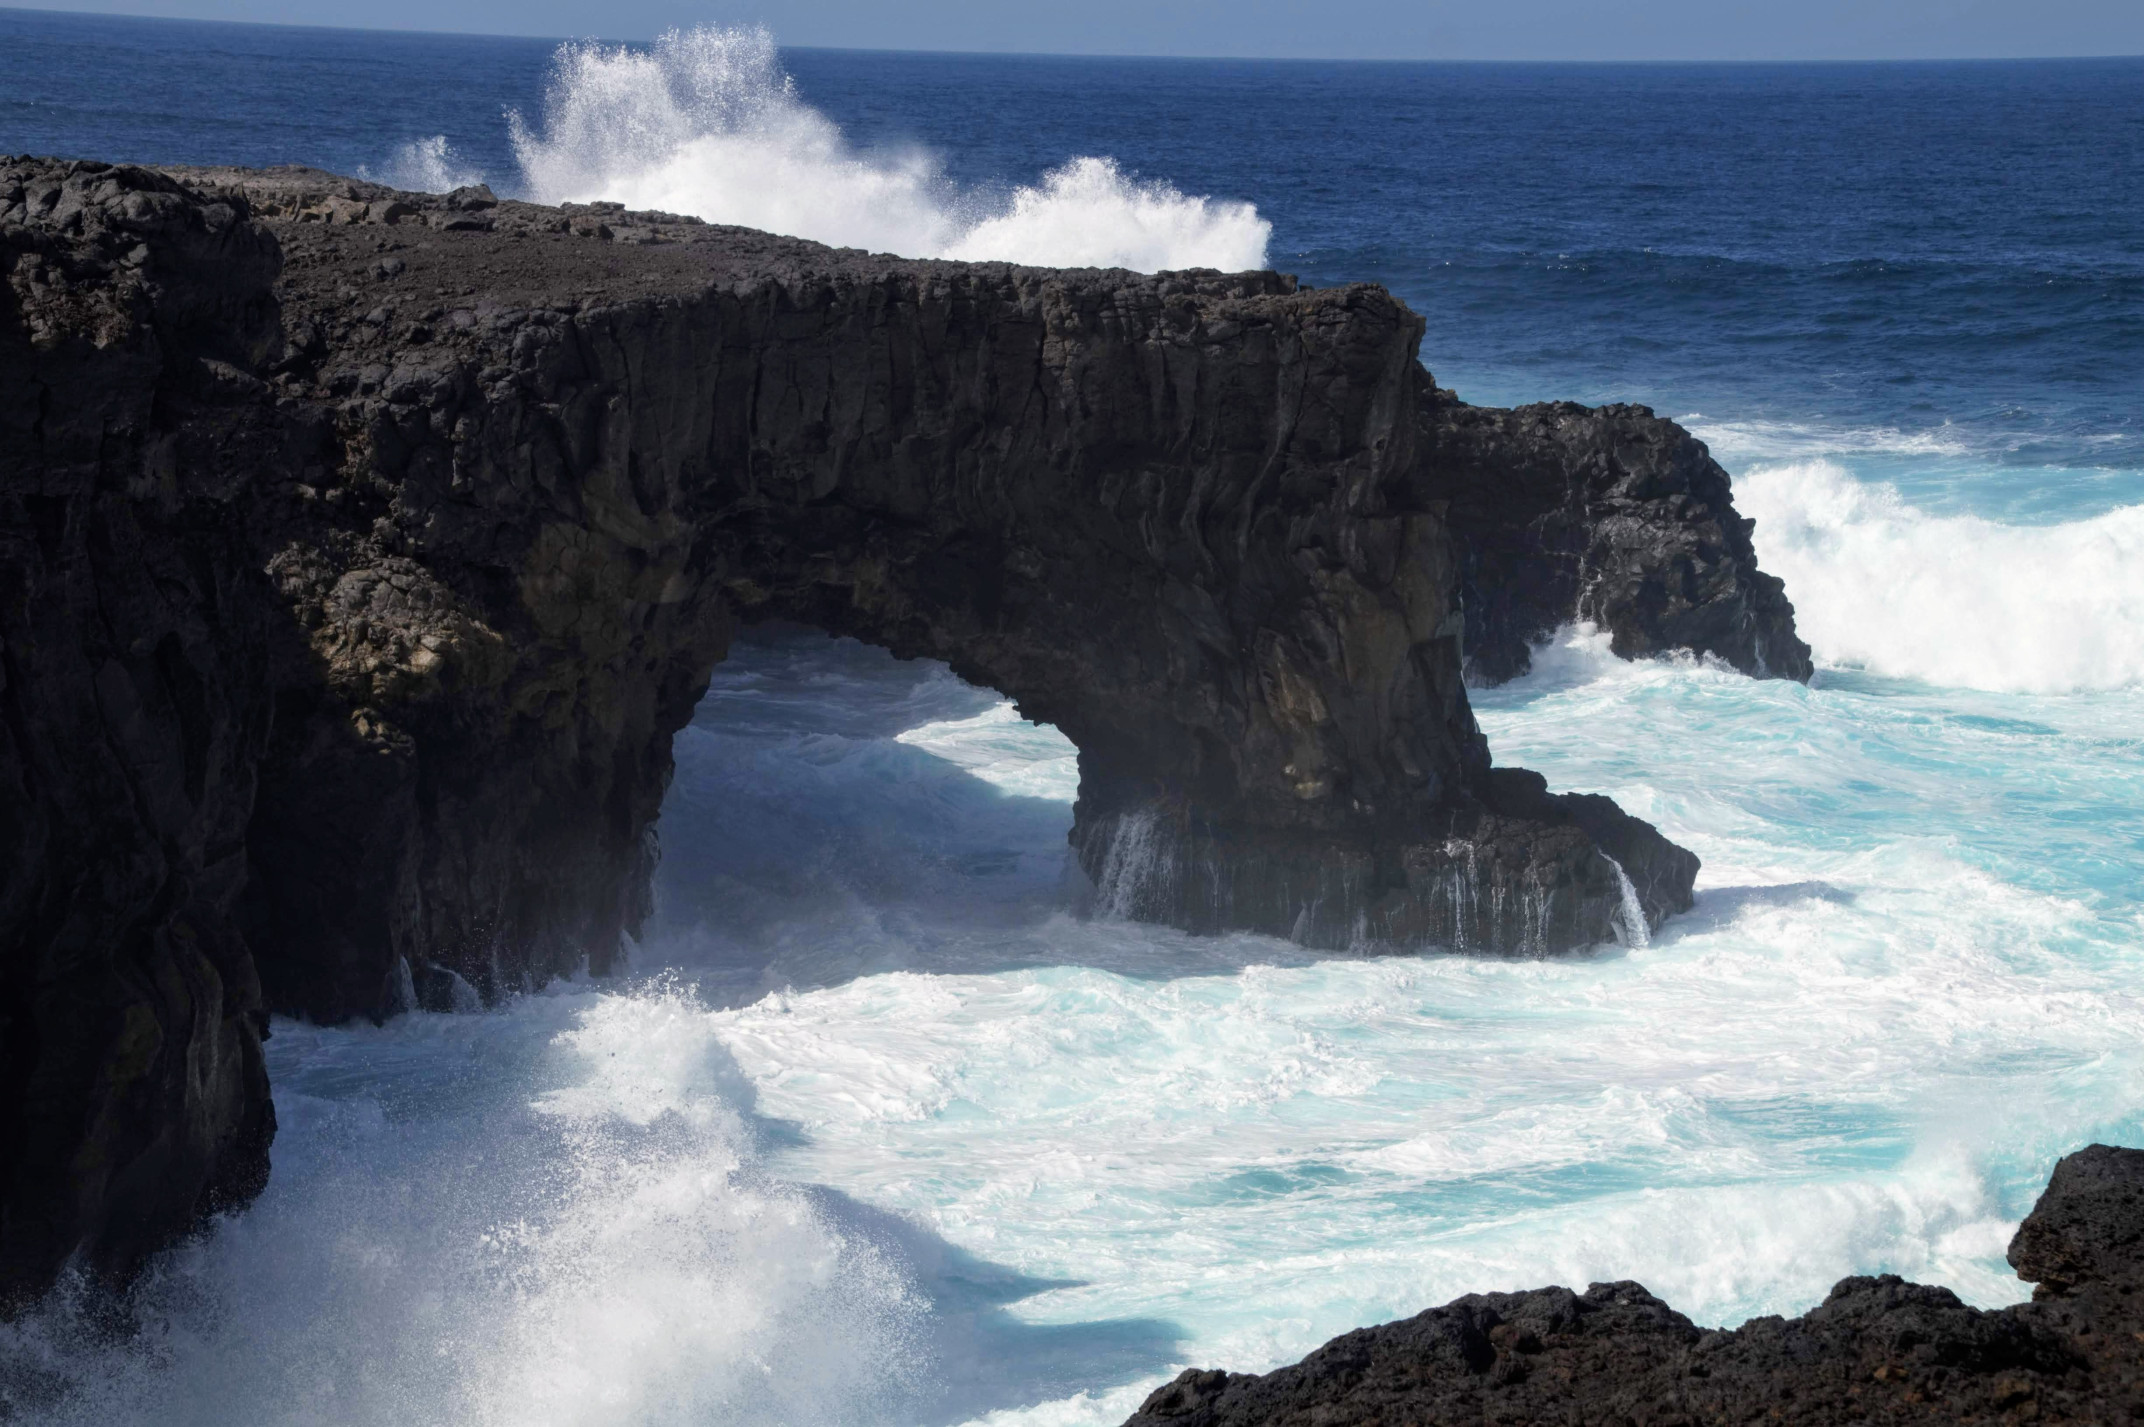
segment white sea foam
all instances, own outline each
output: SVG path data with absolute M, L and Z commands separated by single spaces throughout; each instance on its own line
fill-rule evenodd
M 1022 720 L 1011 701 L 1004 701 L 980 714 L 965 719 L 928 721 L 897 735 L 896 742 L 934 753 L 1009 793 L 1071 804 L 1078 796 L 1077 750 L 1056 729 Z
M 803 1194 L 761 1175 L 745 1114 L 751 1095 L 688 997 L 657 990 L 634 996 L 566 990 L 487 1016 L 403 1016 L 385 1027 L 335 1031 L 278 1022 L 270 1054 L 281 1121 L 273 1183 L 254 1208 L 164 1261 L 138 1295 L 143 1334 L 116 1345 L 73 1317 L 64 1298 L 0 1332 L 0 1359 L 46 1368 L 45 1386 L 73 1385 L 30 1420 L 71 1424 L 232 1427 L 236 1424 L 522 1424 L 879 1423 L 928 1361 L 917 1333 L 923 1306 L 897 1265 Z M 0 1403 L 28 1380 L 0 1372 Z
M 1143 272 L 1203 267 L 1234 271 L 1265 267 L 1270 226 L 1250 204 L 1186 196 L 1164 181 L 1139 182 L 1123 173 L 1112 158 L 1078 157 L 1046 175 L 1039 186 L 1017 188 L 1005 208 L 980 219 L 937 256 L 973 261 L 1008 261 L 1064 267 L 1124 267 Z
M 1348 1327 L 1410 1312 L 1466 1290 L 1637 1276 L 1707 1322 L 1811 1304 L 1849 1267 L 1889 1268 L 1947 1282 L 1985 1303 L 2020 1296 L 1998 1259 L 2016 1211 L 1992 1195 L 1976 1146 L 1999 1128 L 1964 1110 L 1983 1072 L 2029 1043 L 2069 1066 L 2115 1051 L 2130 1063 L 2092 1093 L 2117 1103 L 2135 1077 L 2134 1056 L 2118 1051 L 2125 1004 L 2006 949 L 2075 924 L 2076 915 L 1905 849 L 1830 865 L 1866 905 L 1821 896 L 1752 902 L 1658 952 L 1586 963 L 1312 959 L 1281 965 L 1273 945 L 1237 939 L 1238 969 L 1171 976 L 1172 941 L 1144 932 L 1152 961 L 1135 976 L 1070 964 L 987 974 L 895 974 L 776 997 L 714 1018 L 766 1107 L 805 1131 L 787 1166 L 921 1218 L 943 1236 L 1032 1276 L 1081 1281 L 1023 1305 L 1025 1317 L 1065 1329 L 1110 1318 L 1172 1317 L 1197 1335 L 1192 1360 L 1269 1367 Z M 2089 1096 L 2055 1109 L 2016 1083 L 2000 1132 L 2049 1133 L 2028 1118 L 2052 1111 L 2070 1135 Z M 1840 1134 L 1921 1147 L 1900 1167 L 1839 1151 Z M 1068 964 L 1093 930 L 1068 923 L 1053 932 Z M 1942 917 L 1962 915 L 1964 936 L 1927 938 Z
M 2144 506 L 2127 507 L 2075 522 L 2039 526 L 2007 525 L 1972 516 L 1934 516 L 1910 506 L 1889 486 L 1862 482 L 1834 462 L 1817 460 L 1756 469 L 1736 479 L 1737 507 L 1757 520 L 1755 539 L 1762 568 L 1784 579 L 1801 634 L 1823 662 L 1960 688 L 2046 692 L 2120 688 L 2144 681 Z
M 531 197 L 543 202 L 610 201 L 904 256 L 1014 261 L 1053 266 L 1117 266 L 1143 271 L 1204 267 L 1233 271 L 1263 267 L 1270 225 L 1248 204 L 1185 195 L 1163 181 L 1137 181 L 1107 157 L 1075 156 L 1036 183 L 997 197 L 958 189 L 926 150 L 860 151 L 830 120 L 799 97 L 766 30 L 701 27 L 666 33 L 648 50 L 575 43 L 561 48 L 540 126 L 514 114 L 512 140 Z
M 485 176 L 454 151 L 446 136 L 437 135 L 403 144 L 377 171 L 366 165 L 359 166 L 358 177 L 407 191 L 441 193 L 485 182 Z
M 665 898 L 729 929 L 723 945 L 659 936 L 640 957 L 677 968 L 647 986 L 568 987 L 474 1016 L 403 1015 L 382 1028 L 278 1025 L 269 1049 L 282 1122 L 274 1181 L 257 1207 L 164 1262 L 146 1296 L 146 1336 L 118 1347 L 73 1329 L 62 1304 L 0 1329 L 0 1354 L 79 1385 L 25 1421 L 182 1424 L 788 1421 L 1108 1427 L 1181 1365 L 1274 1366 L 1341 1332 L 1476 1290 L 1635 1277 L 1705 1323 L 1808 1308 L 1845 1272 L 1898 1271 L 1991 1304 L 2024 1296 L 2001 1251 L 2056 1155 L 2093 1139 L 2137 1142 L 2144 1069 L 2129 829 L 2144 798 L 2144 694 L 2030 695 L 1754 681 L 1697 660 L 1618 661 L 1598 632 L 1573 630 L 1475 705 L 1499 759 L 1547 770 L 1554 787 L 1606 792 L 1706 859 L 1696 905 L 1644 946 L 1560 960 L 1320 956 L 1262 937 L 1205 937 L 1063 914 L 1037 864 L 1063 859 L 1064 801 L 1003 794 L 1063 775 L 1063 740 L 945 673 L 823 637 L 739 648 L 684 739 L 663 821 Z

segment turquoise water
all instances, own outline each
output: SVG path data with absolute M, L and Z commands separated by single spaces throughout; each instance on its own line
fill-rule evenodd
M 944 672 L 800 630 L 757 635 L 734 655 L 680 746 L 658 925 L 627 984 L 561 986 L 478 1016 L 405 1015 L 375 1029 L 279 1025 L 270 1051 L 284 1125 L 270 1192 L 151 1283 L 149 1345 L 87 1354 L 56 1309 L 37 1325 L 38 1347 L 90 1383 L 65 1419 L 182 1421 L 1110 1423 L 1183 1363 L 1273 1366 L 1344 1330 L 1474 1290 L 1635 1276 L 1706 1323 L 1807 1308 L 1844 1273 L 1897 1271 L 1992 1305 L 2024 1297 L 2001 1254 L 2055 1157 L 2082 1142 L 2144 1134 L 2137 902 L 2144 702 L 2133 688 L 2058 695 L 1974 692 L 1828 666 L 1808 688 L 1678 661 L 1625 664 L 1573 629 L 1518 683 L 1476 694 L 1494 748 L 1570 787 L 1609 792 L 1706 858 L 1696 907 L 1644 947 L 1553 961 L 1321 956 L 1263 938 L 1200 938 L 1078 916 L 1061 844 L 1075 782 L 1066 744 Z
M 1992 1305 L 2024 1296 L 2001 1254 L 2056 1157 L 2091 1139 L 2144 1143 L 2144 505 L 2139 65 L 1614 68 L 1178 65 L 799 54 L 797 92 L 745 63 L 722 122 L 686 61 L 620 57 L 546 109 L 540 47 L 383 37 L 368 51 L 390 74 L 450 62 L 494 87 L 365 111 L 364 83 L 289 130 L 340 167 L 609 192 L 839 238 L 851 222 L 937 252 L 986 241 L 1043 256 L 1101 246 L 1127 262 L 1238 261 L 1246 244 L 1318 281 L 1378 276 L 1429 315 L 1428 361 L 1473 399 L 1641 396 L 1686 419 L 1731 469 L 1765 567 L 1784 577 L 1821 670 L 1810 686 L 1754 681 L 1692 661 L 1618 662 L 1583 628 L 1560 633 L 1524 681 L 1474 694 L 1496 758 L 1616 799 L 1704 857 L 1696 907 L 1642 946 L 1547 962 L 1317 955 L 1266 938 L 1199 938 L 1091 917 L 1063 848 L 1077 776 L 1064 741 L 942 670 L 795 629 L 752 633 L 679 741 L 656 923 L 621 981 L 564 984 L 486 1012 L 329 1029 L 279 1021 L 269 1051 L 282 1126 L 268 1193 L 151 1275 L 137 1339 L 102 1343 L 64 1293 L 0 1341 L 59 1385 L 32 1419 L 190 1423 L 1112 1423 L 1183 1364 L 1271 1367 L 1347 1329 L 1476 1290 L 1635 1277 L 1705 1323 L 1806 1309 L 1845 1273 L 1897 1271 Z M 147 26 L 121 35 L 134 58 L 240 52 L 221 110 L 281 113 L 245 75 L 343 74 L 353 39 Z M 209 122 L 163 126 L 75 95 L 36 132 L 194 148 L 143 157 L 259 157 Z M 603 150 L 604 91 L 668 138 Z M 485 105 L 528 113 L 521 147 Z

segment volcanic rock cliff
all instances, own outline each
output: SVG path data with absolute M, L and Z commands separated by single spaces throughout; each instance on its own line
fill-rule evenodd
M 1470 406 L 1444 390 L 1430 390 L 1419 405 L 1418 459 L 1442 498 L 1460 547 L 1466 671 L 1476 682 L 1502 682 L 1530 669 L 1530 647 L 1576 618 L 1608 630 L 1614 652 L 1626 658 L 1685 650 L 1711 655 L 1753 675 L 1807 680 L 1812 672 L 1810 649 L 1797 637 L 1783 583 L 1758 569 L 1750 534 L 1754 522 L 1735 514 L 1728 475 L 1693 436 L 1642 407 L 1548 403 L 1508 410 Z
M 1293 1365 L 1263 1376 L 1191 1369 L 1153 1394 L 1125 1427 L 1375 1427 L 1379 1424 L 1568 1424 L 1572 1427 L 1692 1427 L 1714 1423 L 1847 1424 L 2077 1423 L 2107 1426 L 2144 1421 L 2144 1151 L 2095 1145 L 2063 1159 L 2009 1247 L 2009 1263 L 2036 1288 L 2033 1302 L 1997 1311 L 1975 1310 L 1946 1290 L 1886 1276 L 1845 1278 L 1817 1308 L 1795 1319 L 1760 1317 L 1733 1331 L 1704 1331 L 1633 1282 L 1466 1296 L 1412 1318 L 1345 1334 Z
M 1547 954 L 1633 933 L 1689 905 L 1697 860 L 1601 797 L 1551 794 L 1536 774 L 1492 767 L 1460 680 L 1467 649 L 1489 675 L 1521 668 L 1525 640 L 1585 613 L 1630 652 L 1689 647 L 1757 673 L 1806 673 L 1806 655 L 1703 447 L 1642 409 L 1479 411 L 1437 390 L 1416 361 L 1421 322 L 1378 287 L 1307 291 L 1275 273 L 1154 275 L 902 261 L 660 215 L 400 193 L 303 170 L 165 172 L 0 159 L 0 1213 L 0 1294 L 36 1289 L 71 1255 L 111 1274 L 264 1179 L 272 1121 L 259 1049 L 268 1010 L 332 1019 L 493 996 L 584 964 L 604 972 L 642 918 L 671 746 L 739 622 L 783 618 L 939 660 L 1060 728 L 1081 752 L 1073 848 L 1110 907 L 1195 929 L 1248 928 L 1315 942 Z

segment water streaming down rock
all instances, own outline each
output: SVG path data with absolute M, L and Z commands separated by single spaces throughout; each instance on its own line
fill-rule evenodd
M 1637 946 L 1682 870 L 1662 856 L 1657 835 L 1625 827 L 1606 799 L 1551 798 L 1537 775 L 1492 769 L 1483 804 L 1448 819 L 1451 832 L 1440 840 L 1423 839 L 1419 829 L 1391 842 L 1343 834 L 1315 847 L 1284 835 L 1215 828 L 1181 806 L 1147 805 L 1076 822 L 1072 844 L 1097 885 L 1098 904 L 1110 914 L 1206 931 L 1240 927 L 1281 935 L 1308 947 L 1369 950 L 1437 946 L 1461 951 L 1538 956 L 1611 939 Z M 1613 840 L 1629 848 L 1654 879 L 1650 903 L 1603 846 Z
M 1626 948 L 1641 949 L 1649 944 L 1651 931 L 1640 899 L 1634 886 L 1621 865 L 1609 858 L 1623 894 L 1622 913 L 1618 929 L 1619 939 Z
M 1598 641 L 1557 636 L 1526 680 L 1472 699 L 1499 754 L 1614 797 L 1708 859 L 1698 906 L 1650 955 L 1572 963 L 1316 962 L 1281 945 L 1058 920 L 953 952 L 920 944 L 912 902 L 829 908 L 830 960 L 881 969 L 850 989 L 809 980 L 795 927 L 766 944 L 756 985 L 810 984 L 722 1022 L 782 1124 L 806 1127 L 771 1172 L 850 1188 L 1034 1273 L 1091 1282 L 1021 1307 L 1064 1329 L 1110 1313 L 1163 1315 L 1186 1328 L 1188 1361 L 1270 1368 L 1349 1325 L 1402 1315 L 1469 1287 L 1638 1276 L 1705 1323 L 1806 1308 L 1838 1272 L 1898 1270 L 1989 1305 L 2011 1298 L 1987 1271 L 2056 1152 L 2090 1138 L 2134 1137 L 2134 938 L 2128 893 L 2136 715 L 2128 697 L 1975 697 L 1836 668 L 1813 691 L 1725 679 L 1703 663 L 1618 664 Z M 268 1242 L 269 1219 L 231 1221 L 197 1260 L 226 1266 L 224 1298 L 191 1279 L 167 1305 L 196 1366 L 138 1419 L 199 1403 L 201 1421 L 269 1420 L 348 1364 L 385 1421 L 409 1422 L 460 1341 L 382 1325 L 497 1321 L 495 1301 L 410 1275 L 409 1297 L 317 1295 L 314 1321 L 292 1287 L 337 1242 L 386 1290 L 444 1180 L 404 1161 L 399 1077 L 439 1050 L 421 1015 L 326 1034 L 286 1023 L 268 1048 L 286 1121 L 278 1175 L 324 1231 Z M 1703 361 L 1791 410 L 1794 342 L 1765 322 L 1765 355 L 1725 356 L 1748 329 L 1703 310 L 1741 269 L 1779 313 L 1799 305 L 1794 263 L 1717 263 L 1612 316 L 1623 380 L 1586 368 L 1587 295 L 1649 281 L 1634 251 L 1585 255 L 1551 301 L 1526 301 L 1434 260 L 1414 303 L 1446 314 L 1438 366 L 1476 397 L 1498 340 L 1544 354 L 1505 393 L 1670 391 Z M 1518 103 L 1483 104 L 1471 144 L 1449 123 L 1407 177 L 1435 194 L 1439 221 L 1400 237 L 1407 185 L 1374 185 L 1378 253 L 1344 242 L 1298 259 L 1302 210 L 1290 211 L 1284 250 L 1329 282 L 1467 242 L 1465 208 L 1508 196 L 1445 181 L 1438 163 L 1564 120 L 1563 94 L 1614 87 L 1646 106 L 1684 84 L 1565 73 Z M 2120 687 L 2082 649 L 2103 610 L 2080 598 L 2057 638 L 1982 619 L 1934 671 L 1965 686 L 2008 678 L 2020 652 L 2064 673 L 2046 687 Z M 314 1092 L 392 1126 L 345 1163 L 414 1210 L 349 1225 L 321 1180 L 301 1177 L 316 1135 Z M 1233 168 L 1202 185 L 1285 204 L 1284 169 L 1329 186 L 1341 155 L 1293 161 L 1252 112 L 1294 114 L 1285 97 L 1238 107 Z M 540 1034 L 547 997 L 497 1013 L 483 1062 L 433 1061 L 446 1101 L 479 1077 L 509 1108 L 552 1084 L 552 1067 L 523 1076 L 507 1028 Z M 2031 521 L 2072 519 L 2050 503 L 2022 516 L 1986 499 L 1993 457 L 1946 428 L 1948 502 L 1901 482 L 1913 503 Z M 1851 611 L 1885 583 L 1881 559 L 1814 562 L 1795 571 L 1795 596 Z M 1899 390 L 1877 379 L 1839 386 L 1831 355 L 1810 454 L 1860 451 L 1836 424 Z M 1647 166 L 1642 126 L 1608 122 L 1550 132 L 1539 153 L 1581 153 L 1586 134 L 1613 136 L 1602 189 Z M 574 1338 L 517 1333 L 497 1386 L 559 1385 Z M 2039 402 L 2046 373 L 2123 364 L 2061 361 L 2022 341 L 2031 380 L 1984 371 L 2004 426 Z M 776 1375 L 825 1389 L 802 1409 L 838 1421 L 870 1378 L 777 1356 Z M 635 1360 L 631 1381 L 659 1389 L 720 1376 L 721 1344 Z M 652 1340 L 689 1344 L 690 1291 L 616 1300 Z M 1667 126 L 1680 159 L 1766 107 L 1765 84 L 1738 81 L 1717 125 Z M 1714 219 L 1748 194 L 1709 185 L 1675 214 L 1688 242 L 1718 245 Z M 1613 211 L 1549 165 L 1507 164 L 1592 222 Z M 2125 321 L 2118 287 L 2035 330 L 2072 333 Z M 553 1282 L 630 1263 L 584 1234 L 565 1244 Z M 1400 131 L 1391 83 L 1356 107 L 1363 139 Z M 2044 547 L 1991 563 L 2061 579 L 2080 563 Z M 1921 348 L 1915 413 L 1944 400 L 1941 349 Z M 1004 1401 L 1036 1402 L 1126 1378 L 1112 1365 Z M 924 70 L 856 56 L 844 78 L 887 70 L 865 106 Z M 1931 650 L 1899 638 L 1855 661 L 1878 676 Z M 515 1175 L 463 1172 L 471 1200 L 514 1203 Z M 963 978 L 954 968 L 1010 953 L 1053 971 Z M 1033 1420 L 1114 1421 L 1123 1414 L 1086 1401 L 1037 1410 Z M 1988 69 L 1986 87 L 2044 99 L 2046 76 Z M 1162 110 L 1185 96 L 1156 66 L 1128 67 Z M 1011 144 L 992 153 L 1002 172 L 1033 173 L 1058 161 Z M 744 1256 L 739 1273 L 782 1302 L 780 1264 Z M 1778 512 L 1821 506 L 1823 483 L 1787 481 Z M 673 801 L 664 830 L 676 872 L 694 861 Z M 2018 191 L 2028 177 L 1967 144 L 1972 165 Z M 1898 355 L 1896 339 L 1853 344 L 1863 372 Z M 594 1394 L 544 1393 L 559 1422 L 601 1395 Z M 1886 277 L 1889 333 L 1915 326 Z M 923 803 L 906 831 L 928 845 L 936 808 Z M 1037 134 L 1049 127 L 1047 84 L 1031 88 Z M 943 106 L 964 111 L 975 87 L 946 84 Z M 1793 234 L 1785 209 L 1767 209 L 1764 234 Z M 1956 80 L 1915 73 L 1911 87 L 1940 95 Z M 593 1223 L 606 1217 L 600 1185 L 582 1184 Z M 1047 1355 L 1040 1333 L 996 1356 Z M 1899 81 L 1857 73 L 1856 93 Z M 2002 296 L 1977 309 L 2002 327 Z M 867 1277 L 836 1292 L 869 1300 Z
M 634 977 L 515 1000 L 483 1017 L 416 1016 L 331 1030 L 282 1021 L 267 1049 L 284 1121 L 270 1196 L 180 1262 L 167 1293 L 177 1357 L 67 1352 L 56 1363 L 96 1384 L 71 1424 L 271 1422 L 297 1386 L 341 1380 L 351 1423 L 423 1421 L 439 1382 L 554 1385 L 531 1423 L 603 1421 L 603 1348 L 538 1330 L 539 1298 L 511 1339 L 429 1331 L 433 1323 L 499 1321 L 501 1280 L 615 1284 L 639 1338 L 632 1414 L 662 1424 L 661 1384 L 718 1384 L 756 1340 L 714 1331 L 684 1278 L 674 1294 L 636 1286 L 675 1254 L 661 1239 L 521 1232 L 468 1265 L 412 1246 L 451 1246 L 556 1177 L 541 1132 L 517 1159 L 493 1150 L 549 1123 L 521 1107 L 612 1066 L 619 1113 L 691 1107 L 696 1056 L 737 1066 L 724 1098 L 755 1089 L 763 1132 L 744 1189 L 827 1184 L 986 1259 L 895 1258 L 922 1301 L 903 1322 L 932 1342 L 928 1381 L 997 1383 L 972 1408 L 1022 1425 L 1115 1423 L 1182 1365 L 1275 1368 L 1337 1333 L 1477 1289 L 1635 1277 L 1702 1325 L 1805 1310 L 1840 1274 L 1894 1271 L 1997 1307 L 2001 1247 L 2060 1148 L 2123 1130 L 2090 1117 L 2125 1096 L 2133 980 L 2116 957 L 2095 977 L 2063 954 L 2091 917 L 1922 854 L 1886 825 L 1843 849 L 1824 818 L 1776 820 L 1822 756 L 1820 787 L 1884 785 L 1899 823 L 1966 827 L 1895 776 L 1941 751 L 2033 747 L 2045 778 L 2100 740 L 1998 740 L 1931 718 L 1897 719 L 1894 701 L 1748 681 L 1702 664 L 1616 661 L 1604 641 L 1544 652 L 1531 676 L 1485 696 L 1491 739 L 1628 799 L 1627 758 L 1659 799 L 1646 809 L 1707 855 L 1709 882 L 1651 955 L 1537 962 L 1313 957 L 1277 943 L 1051 915 L 1074 787 L 1059 770 L 1047 809 L 1019 789 L 1070 751 L 930 668 L 821 636 L 755 637 L 725 662 L 682 747 L 664 818 L 663 914 L 636 967 L 681 963 L 690 993 L 656 998 Z M 851 1356 L 774 1356 L 818 1387 L 817 1412 L 926 1427 L 970 1417 L 908 1410 L 879 1391 L 870 1335 L 850 1333 Z M 735 1260 L 774 1323 L 813 1323 L 780 1242 Z M 975 1294 L 1018 1278 L 1084 1281 L 1015 1302 L 997 1337 L 963 1338 Z M 601 1226 L 618 1212 L 597 1176 L 555 1209 L 562 1223 Z M 1893 767 L 1869 759 L 1869 729 L 1941 735 Z M 623 1126 L 607 1148 L 618 1175 L 660 1144 Z M 893 1309 L 863 1272 L 824 1289 L 843 1302 Z M 2005 1088 L 1946 1154 L 1952 1108 Z M 2098 752 L 2094 824 L 2122 801 Z M 1976 808 L 1987 787 L 1943 769 L 1959 809 Z M 727 944 L 678 936 L 704 915 Z M 922 748 L 993 772 L 983 785 Z M 1731 795 L 1705 770 L 1733 763 Z M 2029 810 L 2003 819 L 2037 840 Z

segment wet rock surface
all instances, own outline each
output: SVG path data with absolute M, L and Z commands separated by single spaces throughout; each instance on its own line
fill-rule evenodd
M 1845 1278 L 1822 1304 L 1797 1318 L 1760 1317 L 1733 1331 L 1703 1330 L 1633 1282 L 1468 1296 L 1405 1320 L 1343 1334 L 1294 1365 L 1263 1376 L 1191 1369 L 1152 1394 L 1126 1427 L 1368 1427 L 1372 1424 L 1644 1424 L 1787 1423 L 2125 1423 L 2144 1421 L 2144 1151 L 2095 1145 L 2062 1159 L 2010 1248 L 2010 1262 L 2037 1288 L 2033 1302 L 1991 1312 L 1968 1307 L 1949 1291 L 1887 1276 Z
M 154 172 L 98 164 L 0 160 L 0 543 L 0 822 L 6 1185 L 0 1201 L 0 1289 L 43 1284 L 68 1254 L 116 1275 L 198 1213 L 257 1188 L 273 1123 L 259 1057 L 266 1010 L 330 1020 L 494 997 L 583 965 L 602 973 L 643 918 L 671 746 L 740 622 L 788 619 L 935 659 L 1062 729 L 1081 751 L 1074 850 L 1116 910 L 1199 929 L 1248 928 L 1320 943 L 1551 953 L 1636 934 L 1689 904 L 1697 860 L 1603 798 L 1556 795 L 1523 770 L 1493 770 L 1461 683 L 1465 582 L 1492 568 L 1453 537 L 1457 510 L 1495 506 L 1496 435 L 1453 413 L 1416 361 L 1421 322 L 1378 287 L 1302 291 L 1275 273 L 1154 275 L 903 261 L 606 205 L 539 208 L 477 190 L 414 196 L 307 170 Z M 1624 602 L 1652 649 L 1763 603 L 1763 579 L 1674 525 L 1696 507 L 1648 474 L 1634 569 L 1684 602 Z M 1625 412 L 1617 449 L 1675 440 Z M 1703 518 L 1735 530 L 1723 487 L 1704 489 Z M 1546 611 L 1562 587 L 1545 576 L 1520 604 Z M 1528 455 L 1577 440 L 1527 427 Z

